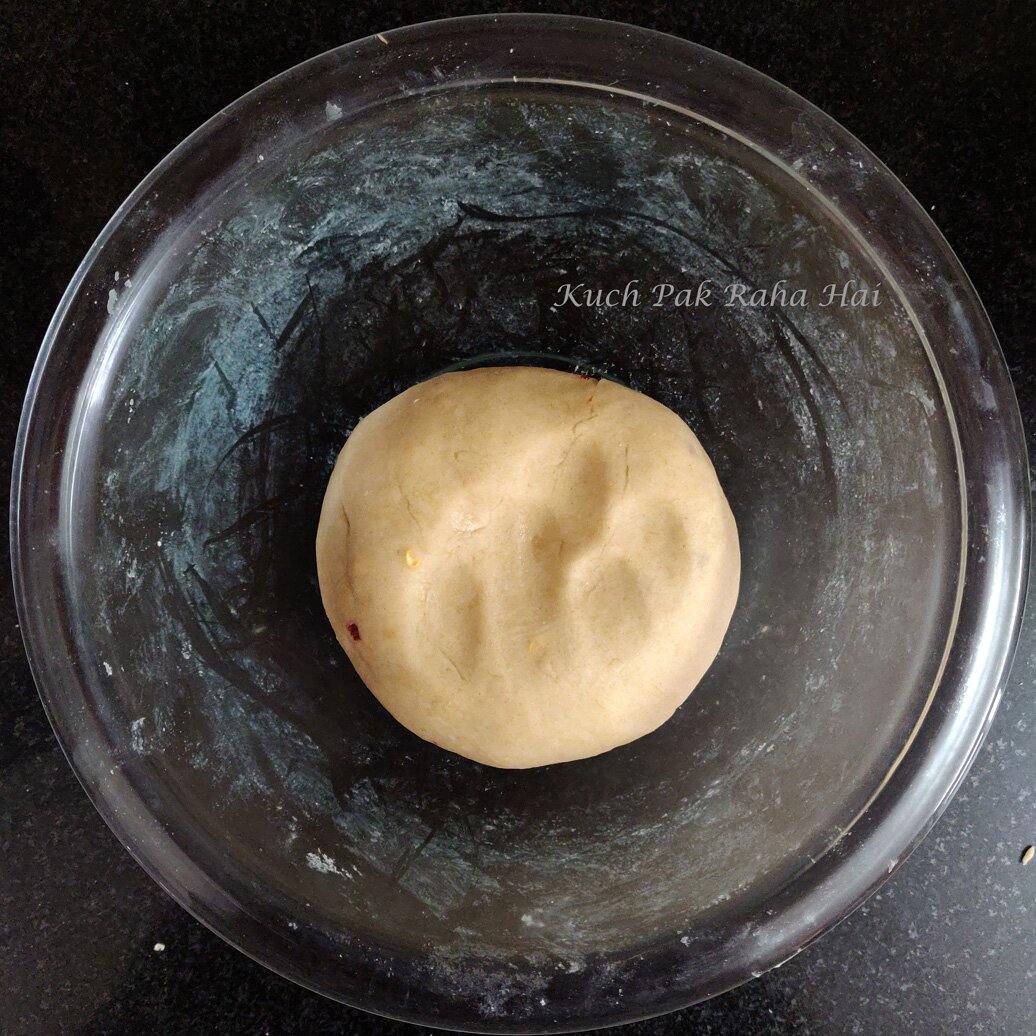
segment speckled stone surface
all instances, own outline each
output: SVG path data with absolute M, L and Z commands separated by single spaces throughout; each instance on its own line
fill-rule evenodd
M 8 216 L 0 273 L 3 315 L 2 474 L 7 479 L 21 397 L 47 321 L 84 251 L 119 202 L 165 153 L 216 109 L 274 73 L 333 45 L 394 25 L 510 5 L 334 4 L 206 4 L 191 0 L 148 6 L 62 0 L 43 6 L 8 0 L 0 8 L 4 62 L 0 175 Z M 669 31 L 742 59 L 808 97 L 848 127 L 889 164 L 934 216 L 975 281 L 1003 343 L 1027 422 L 1036 429 L 1036 368 L 1028 343 L 1036 317 L 1036 196 L 1031 171 L 1036 154 L 1025 76 L 1036 60 L 1030 8 L 1021 0 L 1001 4 L 979 17 L 974 5 L 931 3 L 853 9 L 819 2 L 730 4 L 705 0 L 688 13 L 673 4 L 552 6 L 554 10 L 611 17 Z M 0 1031 L 7 1033 L 409 1033 L 417 1030 L 340 1007 L 282 981 L 220 942 L 165 897 L 115 841 L 84 796 L 52 737 L 25 663 L 9 585 L 0 590 L 0 853 Z M 961 791 L 930 836 L 876 896 L 841 926 L 779 970 L 694 1009 L 627 1028 L 631 1035 L 696 1033 L 941 1034 L 1032 1032 L 1036 1015 L 1036 865 L 1020 866 L 1021 850 L 1036 839 L 1036 616 L 1029 615 L 1010 684 L 988 740 Z

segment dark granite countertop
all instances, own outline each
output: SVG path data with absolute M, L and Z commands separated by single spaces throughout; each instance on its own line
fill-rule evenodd
M 90 0 L 5 0 L 0 11 L 5 74 L 0 79 L 4 128 L 0 153 L 7 236 L 0 260 L 3 314 L 2 461 L 6 480 L 25 385 L 49 316 L 86 249 L 122 199 L 160 158 L 213 112 L 268 77 L 319 51 L 374 31 L 436 17 L 494 9 L 477 4 L 364 3 L 172 0 L 148 5 Z M 1036 359 L 1029 347 L 1036 316 L 1036 141 L 1031 104 L 1036 51 L 1032 6 L 1021 0 L 986 5 L 940 2 L 856 5 L 774 0 L 702 0 L 689 10 L 675 3 L 552 5 L 552 9 L 624 20 L 674 33 L 737 57 L 795 89 L 842 122 L 887 163 L 932 213 L 975 282 L 1002 341 L 1028 426 L 1036 430 Z M 417 1030 L 336 1005 L 276 977 L 227 946 L 165 897 L 115 840 L 85 797 L 50 731 L 24 659 L 10 587 L 0 588 L 0 847 L 0 1031 L 7 1033 L 403 1033 Z M 1030 608 L 1014 672 L 991 732 L 960 792 L 930 836 L 876 896 L 829 935 L 777 971 L 696 1008 L 627 1028 L 631 1034 L 695 1033 L 934 1034 L 1032 1032 L 1036 1026 L 1036 865 L 1022 867 L 1020 852 L 1036 838 L 1036 617 Z M 495 9 L 540 9 L 531 2 Z

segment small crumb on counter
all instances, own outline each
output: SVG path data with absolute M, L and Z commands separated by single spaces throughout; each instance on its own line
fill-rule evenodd
M 165 951 L 166 947 L 164 943 L 160 942 L 156 942 L 153 948 L 155 953 L 160 953 Z
M 377 33 L 376 37 L 382 44 L 389 45 L 389 40 L 381 33 Z
M 1020 862 L 1024 865 L 1027 865 L 1036 855 L 1036 847 L 1029 845 L 1022 853 Z

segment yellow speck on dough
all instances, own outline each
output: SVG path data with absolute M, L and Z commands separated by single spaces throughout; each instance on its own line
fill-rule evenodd
M 538 636 L 534 636 L 528 643 L 528 651 L 532 652 L 540 650 L 542 646 L 541 640 Z
M 381 33 L 377 33 L 376 37 L 382 44 L 389 45 L 389 40 Z
M 420 565 L 420 560 L 411 550 L 407 549 L 404 556 L 405 562 L 408 567 L 415 568 Z
M 1024 851 L 1021 858 L 1021 863 L 1026 866 L 1036 855 L 1036 847 L 1030 845 Z

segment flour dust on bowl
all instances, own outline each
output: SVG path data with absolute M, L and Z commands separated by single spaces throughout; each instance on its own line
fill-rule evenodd
M 1016 640 L 1029 532 L 1025 454 L 1010 380 L 979 301 L 944 240 L 894 177 L 851 136 L 803 100 L 739 64 L 677 39 L 593 19 L 513 16 L 452 20 L 395 31 L 327 53 L 265 84 L 208 122 L 157 168 L 119 210 L 81 266 L 52 323 L 29 389 L 16 457 L 12 523 L 19 609 L 36 680 L 62 745 L 96 806 L 126 846 L 171 895 L 221 935 L 277 972 L 348 1004 L 430 1025 L 480 1031 L 564 1031 L 636 1019 L 700 1000 L 781 962 L 836 922 L 883 880 L 933 823 L 965 772 L 992 716 Z M 321 498 L 337 450 L 361 416 L 416 382 L 449 368 L 523 362 L 608 375 L 658 399 L 687 420 L 712 458 L 739 525 L 743 562 L 740 600 L 718 661 L 674 719 L 647 737 L 594 759 L 525 771 L 497 771 L 443 752 L 407 733 L 382 710 L 348 666 L 321 611 L 312 548 Z M 635 280 L 641 305 L 563 305 L 562 284 L 623 288 Z M 712 285 L 714 305 L 650 305 L 653 285 Z M 816 305 L 830 283 L 879 294 L 877 306 Z M 724 293 L 739 284 L 772 293 L 769 305 L 723 306 Z M 800 307 L 771 291 L 782 282 L 815 300 Z

